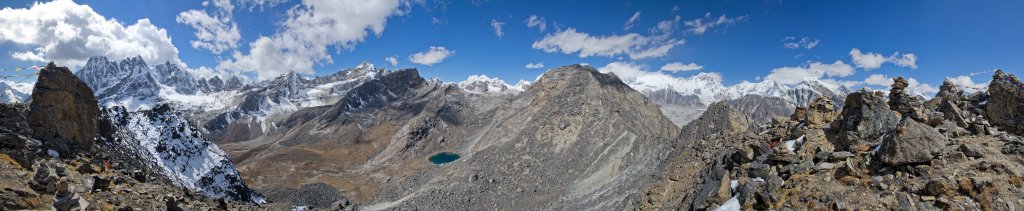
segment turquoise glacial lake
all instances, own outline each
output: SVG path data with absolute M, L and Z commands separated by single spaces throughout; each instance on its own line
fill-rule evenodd
M 429 156 L 429 161 L 434 164 L 442 164 L 452 162 L 459 159 L 460 155 L 453 153 L 447 152 L 443 152 L 431 156 L 430 158 Z

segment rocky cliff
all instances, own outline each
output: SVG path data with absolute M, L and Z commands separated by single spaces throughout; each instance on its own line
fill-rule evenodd
M 39 77 L 32 94 L 32 99 L 26 120 L 33 130 L 33 137 L 44 141 L 43 145 L 69 158 L 74 153 L 87 152 L 93 147 L 95 138 L 98 132 L 99 107 L 91 89 L 85 83 L 80 80 L 65 67 L 58 67 L 52 63 L 40 70 Z

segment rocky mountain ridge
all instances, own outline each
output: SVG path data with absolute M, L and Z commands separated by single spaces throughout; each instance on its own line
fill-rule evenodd
M 128 113 L 123 109 L 101 110 L 91 89 L 67 69 L 50 64 L 40 70 L 30 105 L 8 104 L 0 105 L 4 124 L 0 125 L 0 178 L 4 188 L 0 193 L 0 209 L 46 209 L 69 210 L 104 209 L 130 209 L 134 206 L 145 209 L 203 209 L 237 207 L 248 207 L 264 202 L 261 196 L 252 191 L 242 182 L 232 164 L 218 147 L 207 141 L 183 117 L 174 114 L 166 105 L 157 110 Z

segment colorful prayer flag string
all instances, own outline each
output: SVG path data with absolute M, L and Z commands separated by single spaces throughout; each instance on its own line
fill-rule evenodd
M 31 70 L 38 70 L 42 68 L 44 66 L 36 65 L 32 65 L 34 66 L 22 67 L 4 68 L 0 68 L 0 71 L 14 71 Z

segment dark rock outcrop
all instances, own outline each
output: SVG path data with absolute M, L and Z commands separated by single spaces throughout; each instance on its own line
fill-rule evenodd
M 926 163 L 941 153 L 947 141 L 946 137 L 933 128 L 929 126 L 905 117 L 894 132 L 886 137 L 882 143 L 879 150 L 879 158 L 884 163 L 893 166 L 897 166 L 920 163 Z
M 793 119 L 799 121 L 803 121 L 810 127 L 820 128 L 821 126 L 826 125 L 834 121 L 839 114 L 835 110 L 835 103 L 827 98 L 818 98 L 806 108 L 802 107 L 797 108 L 793 115 Z
M 94 143 L 94 139 L 98 131 L 99 107 L 92 91 L 84 82 L 79 79 L 66 67 L 58 67 L 51 63 L 40 71 L 39 77 L 32 94 L 32 100 L 27 117 L 28 124 L 32 127 L 34 137 L 44 141 L 44 145 L 59 152 L 62 156 L 74 152 L 79 152 L 90 149 Z
M 1007 74 L 1001 70 L 997 70 L 989 86 L 988 91 L 990 95 L 985 110 L 985 115 L 992 125 L 1001 127 L 1004 130 L 1019 135 L 1024 135 L 1024 84 L 1012 74 Z
M 752 131 L 757 127 L 748 116 L 732 108 L 725 101 L 722 101 L 711 104 L 708 108 L 699 118 L 689 123 L 681 128 L 681 139 L 685 141 L 691 141 L 708 138 L 719 135 L 723 135 L 726 133 L 740 133 Z
M 846 102 L 839 119 L 831 126 L 839 133 L 837 138 L 833 143 L 837 150 L 849 150 L 855 146 L 868 144 L 871 145 L 879 143 L 881 136 L 895 129 L 900 120 L 900 115 L 890 109 L 881 92 L 874 92 L 862 90 L 851 94 L 847 96 Z

